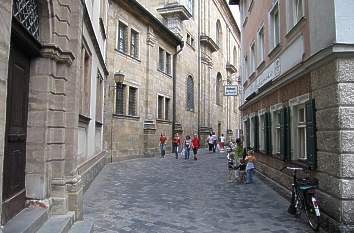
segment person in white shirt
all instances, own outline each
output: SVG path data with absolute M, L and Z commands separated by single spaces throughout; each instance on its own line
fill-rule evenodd
M 225 138 L 223 134 L 220 136 L 220 150 L 223 151 L 224 149 L 225 142 Z

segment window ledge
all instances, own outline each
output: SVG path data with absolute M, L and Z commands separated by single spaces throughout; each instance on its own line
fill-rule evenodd
M 170 78 L 172 78 L 172 74 L 169 74 L 163 71 L 158 68 L 157 71 L 158 71 L 166 76 Z
M 79 114 L 79 121 L 80 123 L 89 124 L 89 123 L 91 119 L 91 118 L 82 114 Z
M 257 69 L 258 71 L 262 70 L 265 64 L 265 61 L 264 60 L 262 61 L 258 64 Z
M 162 124 L 172 124 L 172 121 L 163 119 L 156 119 L 156 122 Z
M 256 73 L 254 70 L 249 76 L 248 79 L 253 79 L 251 78 L 255 77 Z
M 95 123 L 96 127 L 101 128 L 103 125 L 103 123 L 99 121 L 96 121 Z
M 296 33 L 301 26 L 303 25 L 306 20 L 306 18 L 304 15 L 286 34 L 285 37 L 288 39 L 292 38 Z
M 281 47 L 280 43 L 279 43 L 268 53 L 268 57 L 271 57 L 269 58 L 273 57 L 278 54 L 279 51 L 280 53 Z
M 131 59 L 137 61 L 139 63 L 141 63 L 141 60 L 140 59 L 130 55 L 130 54 L 123 52 L 118 49 L 115 49 L 119 54 Z
M 112 114 L 114 118 L 123 119 L 129 120 L 133 120 L 137 121 L 141 119 L 140 118 L 139 116 L 135 116 L 120 114 Z

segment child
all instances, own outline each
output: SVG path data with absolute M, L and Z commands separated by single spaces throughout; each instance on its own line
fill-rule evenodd
M 253 150 L 249 150 L 245 159 L 247 161 L 246 170 L 246 184 L 249 184 L 253 182 L 252 175 L 253 177 L 253 172 L 255 168 L 254 161 L 255 163 L 256 158 L 255 158 Z
M 244 159 L 240 159 L 240 163 L 238 167 L 235 169 L 238 169 L 239 175 L 239 180 L 240 184 L 243 184 L 244 183 L 245 175 L 246 167 L 246 163 Z
M 231 182 L 235 180 L 234 164 L 234 154 L 228 154 L 228 158 L 227 156 L 228 162 L 228 182 Z

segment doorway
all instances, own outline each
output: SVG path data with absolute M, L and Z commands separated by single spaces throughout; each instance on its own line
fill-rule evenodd
M 4 166 L 3 175 L 3 205 L 2 224 L 6 223 L 11 218 L 21 211 L 25 206 L 26 195 L 25 190 L 25 176 L 26 154 L 27 123 L 28 107 L 28 99 L 30 68 L 30 58 L 12 44 L 10 51 L 8 71 L 7 102 L 5 141 Z

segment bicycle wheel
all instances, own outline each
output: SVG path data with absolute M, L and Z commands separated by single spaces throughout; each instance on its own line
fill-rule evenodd
M 320 216 L 319 209 L 317 202 L 314 196 L 312 195 L 306 195 L 306 199 L 304 205 L 305 212 L 308 222 L 310 226 L 314 231 L 318 231 L 319 227 Z

